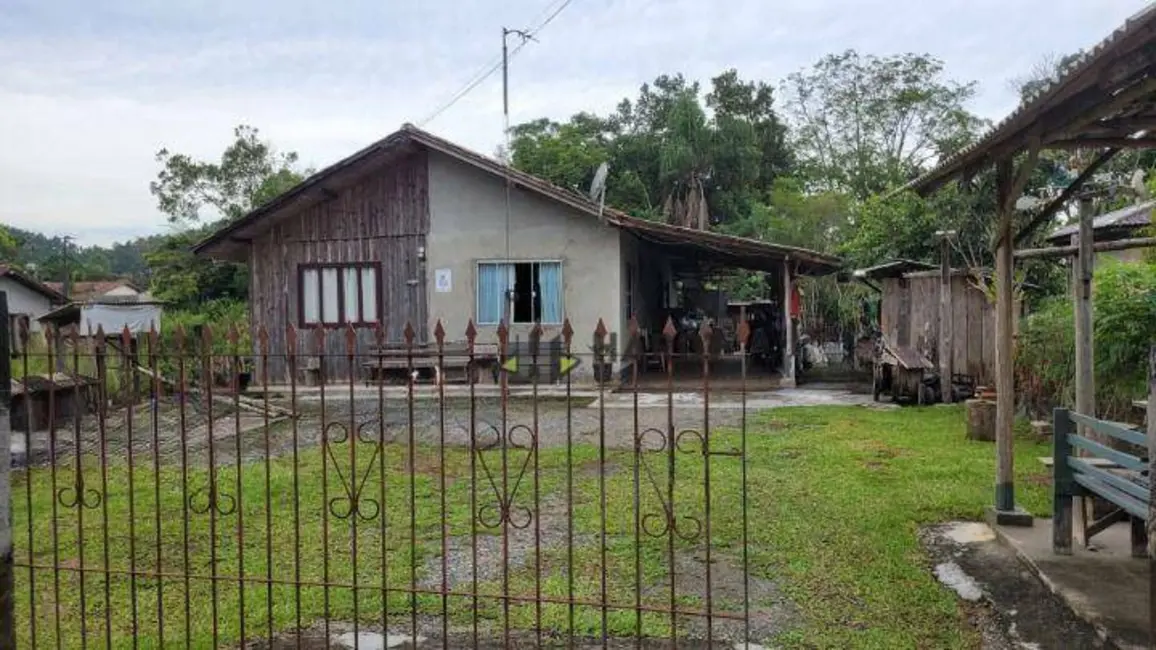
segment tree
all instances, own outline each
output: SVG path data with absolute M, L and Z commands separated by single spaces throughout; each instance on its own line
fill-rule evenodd
M 305 176 L 295 168 L 298 158 L 295 152 L 279 153 L 271 143 L 260 139 L 257 128 L 241 125 L 234 130 L 236 140 L 226 148 L 218 162 L 202 161 L 163 148 L 156 156 L 163 167 L 149 188 L 157 198 L 159 208 L 179 230 L 166 238 L 145 255 L 154 295 L 180 306 L 189 307 L 208 300 L 223 298 L 243 299 L 247 294 L 247 270 L 243 265 L 211 261 L 195 257 L 191 252 L 191 246 L 222 223 L 235 220 L 301 182 Z M 202 227 L 202 213 L 205 209 L 215 213 L 218 217 Z
M 735 70 L 728 70 L 711 80 L 711 90 L 703 97 L 699 84 L 679 74 L 661 76 L 642 86 L 636 99 L 622 99 L 615 111 L 604 117 L 581 112 L 563 124 L 542 119 L 515 126 L 511 131 L 512 159 L 515 166 L 569 188 L 585 192 L 599 163 L 609 162 L 610 174 L 607 186 L 607 203 L 635 215 L 705 229 L 713 222 L 729 222 L 747 218 L 778 177 L 789 169 L 791 160 L 785 140 L 785 128 L 774 111 L 773 90 L 767 83 L 743 81 Z
M 849 51 L 821 58 L 812 68 L 789 75 L 785 83 L 796 154 L 811 188 L 847 192 L 861 200 L 910 180 L 941 156 L 959 149 L 976 137 L 985 123 L 965 109 L 964 104 L 975 95 L 975 83 L 962 84 L 943 78 L 944 63 L 926 54 L 909 54 L 881 57 Z
M 157 197 L 159 209 L 174 223 L 200 223 L 203 209 L 209 208 L 226 220 L 236 219 L 299 183 L 305 177 L 296 168 L 298 156 L 295 152 L 280 153 L 268 142 L 260 139 L 258 129 L 243 124 L 234 129 L 235 141 L 225 149 L 219 162 L 200 161 L 162 148 L 155 157 L 163 166 L 156 180 L 150 183 L 150 191 Z

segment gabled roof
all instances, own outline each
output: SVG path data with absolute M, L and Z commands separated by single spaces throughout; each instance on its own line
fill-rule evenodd
M 932 270 L 939 268 L 935 265 L 925 262 L 900 258 L 866 268 L 856 269 L 853 273 L 853 277 L 857 278 L 878 279 L 900 277 L 910 272 Z
M 1093 231 L 1132 230 L 1147 226 L 1152 223 L 1152 213 L 1156 205 L 1156 200 L 1130 206 L 1111 212 L 1096 216 L 1092 223 Z M 1079 232 L 1079 223 L 1061 227 L 1047 236 L 1048 241 L 1064 240 L 1064 242 Z
M 92 298 L 102 296 L 110 291 L 123 286 L 140 293 L 142 289 L 130 281 L 122 279 L 121 280 L 99 281 L 85 281 L 73 282 L 69 290 L 71 300 L 83 302 Z M 59 293 L 63 294 L 63 282 L 50 282 L 46 284 Z
M 344 176 L 355 177 L 362 167 L 389 159 L 390 154 L 401 154 L 416 146 L 435 151 L 504 179 L 508 177 L 514 187 L 537 194 L 594 217 L 601 217 L 608 225 L 629 231 L 641 238 L 660 244 L 692 248 L 719 261 L 754 269 L 776 269 L 785 257 L 797 262 L 801 273 L 822 274 L 836 271 L 841 265 L 839 258 L 810 250 L 675 226 L 637 218 L 608 206 L 601 207 L 586 196 L 559 186 L 422 130 L 406 123 L 400 130 L 309 177 L 295 187 L 217 231 L 194 246 L 194 253 L 207 256 L 219 255 L 233 241 L 249 239 L 263 229 L 261 222 L 278 214 L 322 200 L 328 191 L 327 184 Z
M 64 296 L 47 284 L 40 281 L 28 274 L 16 268 L 9 265 L 0 265 L 0 277 L 7 277 L 31 290 L 36 292 L 46 297 L 53 302 L 63 302 L 66 300 Z

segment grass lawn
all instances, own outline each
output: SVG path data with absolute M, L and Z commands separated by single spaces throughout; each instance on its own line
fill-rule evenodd
M 110 463 L 106 476 L 87 458 L 83 470 L 85 487 L 103 494 L 86 508 L 66 508 L 53 496 L 76 482 L 73 469 L 41 470 L 12 477 L 18 563 L 70 567 L 60 572 L 17 570 L 21 645 L 30 645 L 34 620 L 37 647 L 61 647 L 78 647 L 82 632 L 95 647 L 130 645 L 135 622 L 139 647 L 184 646 L 211 647 L 215 627 L 224 646 L 257 636 L 282 631 L 328 619 L 378 624 L 387 614 L 391 628 L 407 625 L 413 601 L 405 591 L 439 565 L 444 495 L 446 532 L 452 543 L 471 540 L 497 531 L 472 524 L 471 496 L 489 520 L 497 512 L 495 490 L 475 460 L 476 491 L 471 489 L 471 455 L 456 449 L 415 448 L 412 466 L 404 445 L 387 445 L 379 456 L 373 444 L 333 444 L 328 463 L 317 448 L 277 459 L 214 471 L 220 512 L 205 509 L 210 474 L 202 457 L 184 474 L 179 466 L 152 471 L 151 458 L 137 455 L 131 476 L 125 459 Z M 791 647 L 967 647 L 975 644 L 952 594 L 937 585 L 915 539 L 919 525 L 958 518 L 978 519 L 994 493 L 994 447 L 965 441 L 959 406 L 881 411 L 852 406 L 776 409 L 751 417 L 748 438 L 749 563 L 753 574 L 773 580 L 795 602 L 799 620 L 776 642 Z M 545 545 L 536 571 L 533 551 L 523 552 L 508 576 L 510 593 L 547 597 L 600 600 L 602 487 L 606 490 L 606 589 L 610 602 L 630 607 L 641 585 L 644 605 L 666 604 L 667 538 L 639 535 L 633 452 L 606 452 L 607 471 L 600 480 L 598 448 L 545 449 L 536 460 L 520 449 L 507 453 L 513 520 L 521 524 L 520 506 L 535 506 L 533 471 L 514 488 L 513 479 L 524 462 L 540 466 L 537 497 L 545 506 L 537 522 L 554 541 L 566 525 L 567 484 L 573 484 L 574 571 L 564 543 Z M 741 465 L 733 455 L 711 457 L 711 541 L 715 555 L 737 563 L 741 555 Z M 1049 453 L 1046 445 L 1017 442 L 1018 502 L 1038 515 L 1051 509 L 1036 457 Z M 704 520 L 703 455 L 677 453 L 676 515 Z M 572 615 L 565 605 L 512 603 L 508 613 L 511 627 L 529 629 L 540 616 L 544 628 L 565 633 Z M 612 608 L 605 614 L 611 634 L 669 635 L 666 616 Z M 503 593 L 500 572 L 480 580 L 479 616 L 484 626 L 500 626 L 505 613 L 494 595 Z M 601 628 L 601 608 L 579 606 L 572 611 L 576 635 L 598 635 Z M 662 502 L 642 469 L 637 497 L 642 514 L 662 511 Z M 445 604 L 454 626 L 471 622 L 472 598 L 451 596 Z M 648 452 L 643 460 L 666 490 L 666 452 Z M 413 599 L 423 615 L 442 612 L 442 597 L 424 593 Z M 345 518 L 349 485 L 360 486 L 360 516 Z M 734 431 L 715 431 L 714 449 L 737 447 L 740 437 Z M 500 482 L 501 454 L 486 451 L 484 461 Z M 688 592 L 678 594 L 679 607 L 702 608 L 701 599 Z M 699 544 L 679 539 L 679 554 L 693 553 Z M 742 603 L 723 601 L 713 607 L 732 610 Z M 129 576 L 132 570 L 157 573 L 165 577 Z M 469 593 L 469 581 L 453 589 Z

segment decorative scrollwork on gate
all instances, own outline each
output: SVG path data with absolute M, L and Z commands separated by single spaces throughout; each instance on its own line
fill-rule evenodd
M 75 484 L 58 489 L 56 497 L 59 503 L 66 508 L 72 508 L 81 507 L 89 509 L 95 509 L 101 504 L 103 497 L 99 491 L 90 487 L 86 487 L 82 475 L 77 473 Z
M 204 515 L 213 510 L 219 515 L 226 516 L 234 513 L 236 509 L 236 500 L 233 495 L 220 491 L 213 482 L 209 485 L 201 488 L 189 494 L 188 499 L 189 510 L 198 515 Z
M 514 500 L 537 447 L 537 439 L 533 430 L 525 425 L 514 425 L 504 434 L 494 425 L 481 422 L 473 441 L 473 451 L 477 457 L 481 468 L 493 491 L 496 503 L 482 504 L 475 514 L 477 522 L 487 528 L 498 528 L 504 523 L 518 529 L 526 529 L 531 523 L 535 513 L 527 506 L 514 504 Z M 510 476 L 511 459 L 507 455 L 505 485 L 498 483 L 502 476 L 496 476 L 486 461 L 485 452 L 497 449 L 526 451 L 520 463 L 514 476 Z M 479 441 L 483 437 L 488 438 L 492 435 L 492 440 Z
M 684 430 L 675 434 L 673 429 L 666 431 L 656 428 L 649 428 L 640 432 L 636 438 L 636 447 L 639 451 L 639 465 L 643 470 L 659 501 L 661 508 L 661 512 L 647 512 L 641 516 L 641 528 L 646 535 L 657 538 L 673 533 L 677 537 L 693 544 L 703 533 L 703 523 L 700 518 L 689 515 L 676 515 L 672 499 L 668 498 L 650 466 L 645 460 L 646 456 L 665 452 L 669 454 L 673 444 L 673 451 L 685 454 L 703 454 L 702 446 L 705 441 L 701 433 L 695 430 Z M 673 481 L 673 465 L 668 470 L 668 480 Z M 691 439 L 697 440 L 700 449 L 693 449 Z
M 326 439 L 325 450 L 326 462 L 332 462 L 345 495 L 330 498 L 327 505 L 330 514 L 339 519 L 345 520 L 355 516 L 362 521 L 372 521 L 380 515 L 381 505 L 377 500 L 362 493 L 372 472 L 368 468 L 358 476 L 357 467 L 352 465 L 352 459 L 348 479 L 342 470 L 332 446 L 348 443 L 353 445 L 362 444 L 372 447 L 372 453 L 366 467 L 372 469 L 381 451 L 381 439 L 367 432 L 380 425 L 376 419 L 357 424 L 354 440 L 350 441 L 350 431 L 344 422 L 330 422 L 325 426 Z M 336 431 L 337 435 L 331 436 L 330 431 Z

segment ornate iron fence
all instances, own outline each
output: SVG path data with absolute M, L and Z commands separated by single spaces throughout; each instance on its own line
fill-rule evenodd
M 470 324 L 459 352 L 438 322 L 431 346 L 420 347 L 408 326 L 399 364 L 379 328 L 375 348 L 361 349 L 351 328 L 342 350 L 325 349 L 323 332 L 287 331 L 288 348 L 271 351 L 266 332 L 258 331 L 249 350 L 236 329 L 224 334 L 226 353 L 207 327 L 193 346 L 184 332 L 117 337 L 68 335 L 60 350 L 24 344 L 13 362 L 13 413 L 23 413 L 13 437 L 25 441 L 11 478 L 14 516 L 17 634 L 24 647 L 314 647 L 336 643 L 356 647 L 372 633 L 392 635 L 386 641 L 448 646 L 650 643 L 750 641 L 745 353 L 729 361 L 742 364 L 742 382 L 723 398 L 712 395 L 710 346 L 699 346 L 701 391 L 674 393 L 674 363 L 645 364 L 636 324 L 630 326 L 623 382 L 583 380 L 584 365 L 604 364 L 612 351 L 600 322 L 590 346 L 576 345 L 569 322 L 561 330 L 561 349 L 544 350 L 540 326 L 514 355 L 506 328 L 497 329 L 497 384 L 481 384 L 478 332 Z M 348 379 L 303 387 L 300 372 L 304 357 L 336 356 L 349 366 Z M 261 369 L 279 354 L 290 370 L 287 384 L 273 385 Z M 666 390 L 640 390 L 639 375 L 648 372 L 667 376 Z M 468 370 L 461 385 L 446 382 L 450 357 Z M 674 357 L 674 324 L 666 325 L 664 361 Z M 37 376 L 56 368 L 62 354 L 66 372 Z M 432 368 L 434 381 L 424 383 L 422 370 Z

